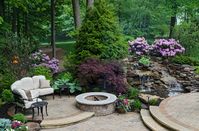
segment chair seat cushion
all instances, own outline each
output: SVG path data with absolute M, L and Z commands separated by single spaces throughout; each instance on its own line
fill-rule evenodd
M 39 98 L 35 98 L 31 101 L 24 100 L 26 101 L 24 101 L 25 107 L 26 109 L 30 108 L 33 103 L 37 102 L 41 102 L 43 100 Z
M 40 96 L 51 94 L 55 93 L 54 92 L 54 89 L 52 88 L 40 88 L 35 90 L 38 91 Z

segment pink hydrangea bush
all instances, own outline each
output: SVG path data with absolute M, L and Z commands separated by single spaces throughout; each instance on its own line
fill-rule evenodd
M 147 42 L 144 37 L 139 37 L 137 38 L 133 41 L 128 41 L 129 47 L 129 51 L 138 55 L 144 55 L 148 54 L 149 50 L 150 50 L 150 46 Z
M 50 57 L 46 54 L 44 54 L 40 49 L 39 51 L 32 54 L 31 54 L 30 58 L 33 64 L 33 66 L 44 66 L 50 68 L 53 73 L 57 73 L 59 70 L 59 60 L 55 58 L 50 59 Z
M 183 53 L 185 50 L 185 48 L 180 45 L 175 39 L 167 39 L 169 40 L 163 39 L 159 39 L 155 40 L 155 41 L 153 45 L 152 44 L 153 51 L 159 54 L 164 57 L 169 57 L 174 56 L 178 54 Z

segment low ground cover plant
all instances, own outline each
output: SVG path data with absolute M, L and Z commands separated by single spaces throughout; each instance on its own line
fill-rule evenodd
M 58 90 L 64 86 L 64 87 L 68 89 L 71 94 L 73 94 L 73 93 L 82 91 L 81 85 L 80 87 L 78 80 L 77 82 L 77 80 L 76 78 L 75 80 L 70 72 L 62 72 L 64 73 L 60 73 L 56 78 L 53 83 L 53 86 L 52 87 L 56 90 Z

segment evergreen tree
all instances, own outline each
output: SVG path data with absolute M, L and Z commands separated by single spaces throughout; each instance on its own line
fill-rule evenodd
M 118 59 L 124 57 L 127 53 L 127 46 L 126 42 L 124 42 L 118 22 L 118 18 L 117 18 L 115 13 L 114 12 L 114 8 L 105 0 L 96 0 L 94 4 L 94 8 L 90 8 L 87 12 L 86 16 L 79 31 L 79 33 L 77 37 L 76 48 L 76 53 L 75 51 L 76 56 L 76 60 L 80 61 L 83 60 L 88 57 L 98 57 L 104 59 Z

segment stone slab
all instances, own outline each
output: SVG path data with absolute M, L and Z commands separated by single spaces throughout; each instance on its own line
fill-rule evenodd
M 92 112 L 84 112 L 82 113 L 81 113 L 77 115 L 73 116 L 60 119 L 48 120 L 43 120 L 41 124 L 41 127 L 44 128 L 52 128 L 64 126 L 76 123 L 87 119 L 93 116 L 95 114 Z
M 140 113 L 141 113 L 141 115 L 142 119 L 145 124 L 146 126 L 147 124 L 147 128 L 148 126 L 151 130 L 156 131 L 170 131 L 164 127 L 158 123 L 158 122 L 154 120 L 150 114 L 149 110 L 142 109 Z
M 150 112 L 154 119 L 155 119 L 160 123 L 168 128 L 172 129 L 170 130 L 179 131 L 190 131 L 190 129 L 182 126 L 183 125 L 180 125 L 174 122 L 169 119 L 162 113 L 160 111 L 159 107 L 155 106 L 150 106 Z

